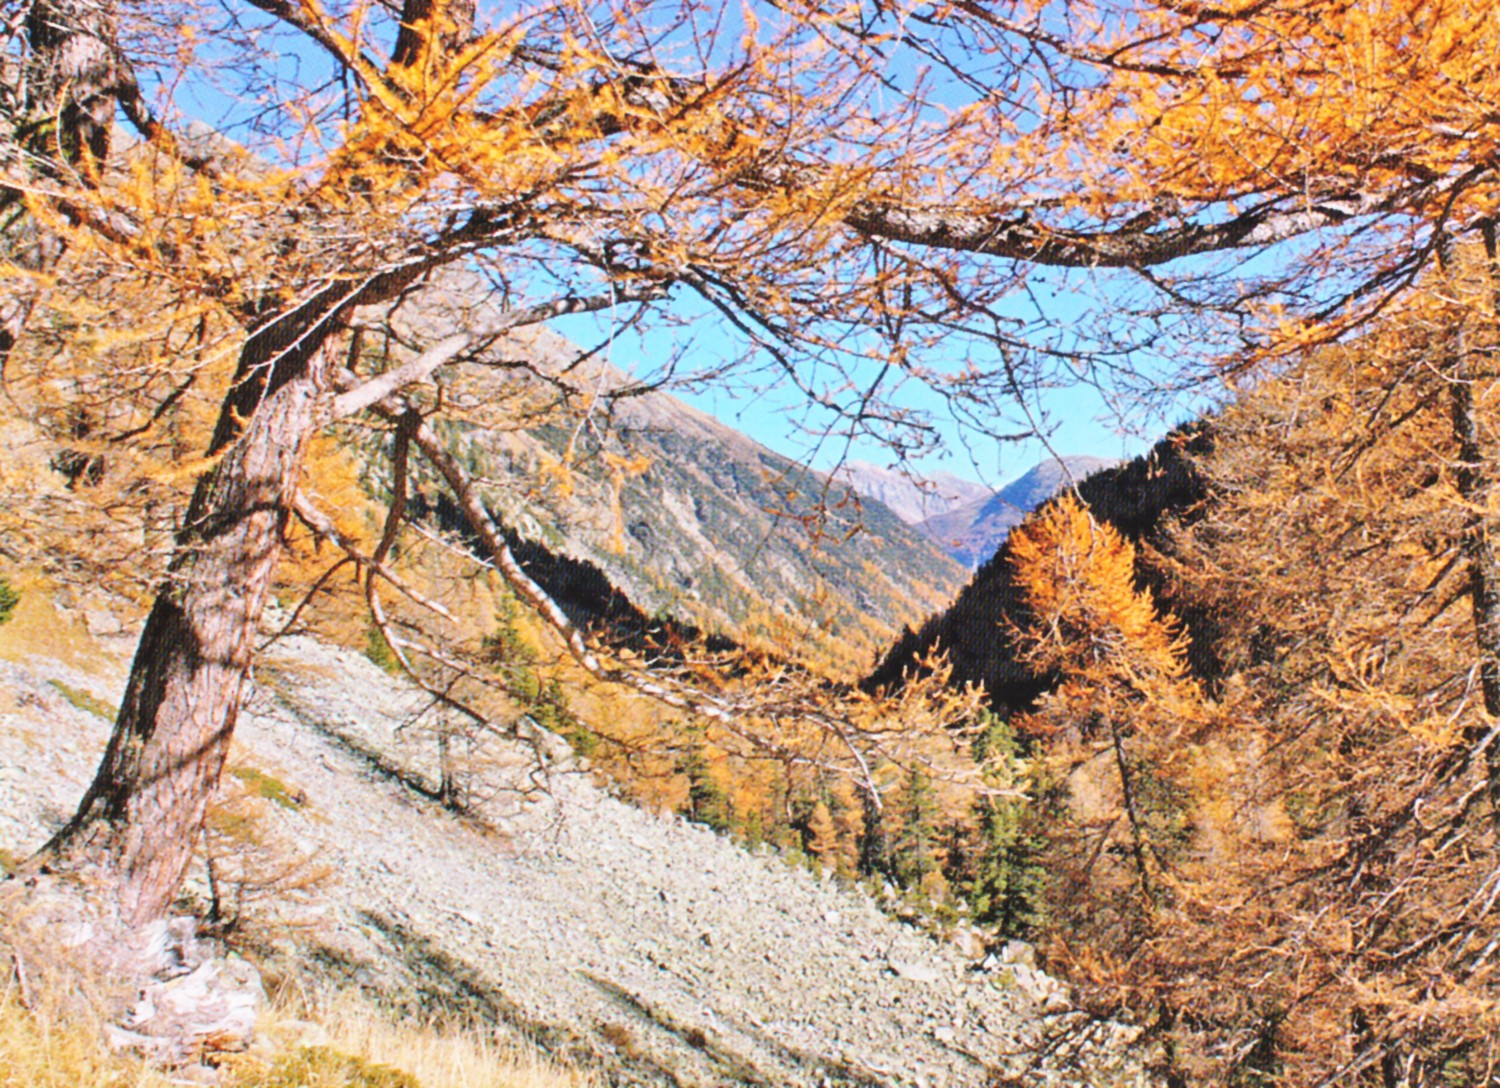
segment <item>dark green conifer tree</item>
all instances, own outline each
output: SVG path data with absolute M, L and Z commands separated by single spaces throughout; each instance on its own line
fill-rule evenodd
M 859 873 L 867 877 L 891 875 L 890 848 L 885 823 L 885 815 L 875 796 L 871 792 L 865 791 L 861 793 L 862 817 L 857 844 Z
M 0 625 L 8 621 L 20 600 L 20 593 L 12 587 L 4 577 L 0 575 Z
M 677 765 L 677 771 L 687 777 L 689 789 L 683 814 L 695 822 L 703 824 L 720 833 L 731 831 L 735 823 L 732 799 L 712 774 L 709 760 L 703 744 L 695 743 L 684 755 Z
M 939 803 L 929 775 L 918 765 L 913 765 L 907 775 L 900 813 L 902 824 L 892 844 L 891 859 L 894 876 L 901 887 L 918 888 L 926 876 L 938 869 L 935 847 L 938 837 Z
M 1042 892 L 1046 875 L 1042 860 L 1044 842 L 1035 829 L 1036 813 L 1033 804 L 1023 797 L 992 796 L 980 797 L 975 804 L 976 842 L 965 889 L 975 923 L 994 927 L 1002 938 L 1026 936 L 1042 919 Z M 983 766 L 986 784 L 996 790 L 1014 790 L 1022 784 L 1018 766 L 1020 746 L 1010 723 L 986 711 L 986 723 L 974 746 L 975 760 Z

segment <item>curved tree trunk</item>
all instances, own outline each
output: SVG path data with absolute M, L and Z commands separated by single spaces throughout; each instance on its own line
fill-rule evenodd
M 118 880 L 121 916 L 133 925 L 159 916 L 167 910 L 189 865 L 234 729 L 257 628 L 302 469 L 307 441 L 319 421 L 321 396 L 329 385 L 340 307 L 314 304 L 262 326 L 246 342 L 209 451 L 220 460 L 196 488 L 168 575 L 151 610 L 134 659 L 124 701 L 102 763 L 75 816 L 48 846 L 46 853 L 97 861 Z
M 252 325 L 207 453 L 217 461 L 196 487 L 170 565 L 138 644 L 124 700 L 104 757 L 75 815 L 38 856 L 65 862 L 94 862 L 117 882 L 121 918 L 132 925 L 160 916 L 170 906 L 193 854 L 234 730 L 261 613 L 283 542 L 311 434 L 323 422 L 338 344 L 350 312 L 356 305 L 390 299 L 438 262 L 416 259 L 363 278 L 335 281 L 290 311 L 262 316 Z M 116 46 L 118 0 L 30 0 L 26 16 L 25 100 L 0 99 L 12 121 L 10 141 L 26 149 L 38 169 L 70 185 L 96 186 L 103 175 L 117 103 L 129 80 Z M 471 32 L 473 0 L 437 5 L 428 0 L 409 0 L 401 32 L 411 64 L 429 55 L 424 36 L 438 27 L 440 49 Z M 24 320 L 24 307 L 0 303 L 0 367 Z M 0 188 L 0 212 L 20 195 Z
M 1500 552 L 1497 548 L 1492 503 L 1494 497 L 1497 436 L 1484 424 L 1486 403 L 1495 396 L 1494 345 L 1476 342 L 1461 311 L 1451 332 L 1451 356 L 1442 363 L 1451 391 L 1451 416 L 1458 452 L 1454 485 L 1470 511 L 1461 544 L 1469 565 L 1470 595 L 1473 614 L 1477 671 L 1486 720 L 1500 717 Z M 1496 222 L 1492 219 L 1480 224 L 1484 245 L 1482 279 L 1493 312 L 1500 317 L 1500 256 L 1497 252 Z M 1492 744 L 1487 753 L 1491 795 L 1500 803 L 1500 751 Z M 1444 276 L 1455 276 L 1456 256 L 1451 238 L 1444 238 L 1438 250 Z M 1482 741 L 1489 726 L 1482 724 L 1470 729 L 1470 741 Z

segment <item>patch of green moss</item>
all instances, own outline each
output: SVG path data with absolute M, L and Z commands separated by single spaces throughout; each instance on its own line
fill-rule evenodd
M 300 810 L 306 802 L 305 797 L 299 791 L 295 791 L 280 780 L 254 767 L 241 765 L 229 769 L 229 773 L 246 785 L 250 792 L 270 802 L 292 811 Z
M 14 610 L 20 600 L 21 595 L 19 591 L 13 588 L 4 577 L 0 575 L 0 624 L 3 624 L 11 619 Z
M 365 656 L 384 671 L 392 675 L 400 675 L 402 671 L 400 662 L 385 636 L 379 628 L 372 625 L 367 630 Z
M 64 698 L 68 703 L 76 708 L 113 722 L 118 714 L 118 708 L 94 696 L 88 692 L 71 686 L 61 681 L 55 679 L 48 681 Z
M 423 1088 L 414 1076 L 397 1069 L 323 1047 L 313 1047 L 279 1057 L 268 1071 L 255 1073 L 252 1077 L 239 1082 L 239 1088 Z

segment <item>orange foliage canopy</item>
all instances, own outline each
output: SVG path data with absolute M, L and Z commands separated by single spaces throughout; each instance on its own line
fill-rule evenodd
M 1494 342 L 1492 328 L 1453 319 L 1464 297 L 1487 292 L 1484 260 L 1461 260 L 1452 278 L 1433 276 L 1410 304 L 1393 308 L 1367 338 L 1303 353 L 1283 374 L 1245 389 L 1211 424 L 1214 447 L 1195 462 L 1210 498 L 1131 546 L 1066 498 L 1015 534 L 1014 559 L 1029 611 L 1020 639 L 1060 680 L 1026 721 L 1047 834 L 1042 859 L 1051 876 L 1044 944 L 1100 1010 L 1132 1009 L 1161 1041 L 1164 1067 L 1191 1083 L 1364 1084 L 1399 1068 L 1415 1083 L 1485 1083 L 1497 1073 L 1496 911 L 1495 722 L 1484 672 L 1492 659 L 1482 633 L 1484 558 L 1473 534 L 1496 516 L 1493 493 L 1475 492 L 1465 432 L 1455 428 L 1454 387 L 1474 394 L 1465 419 L 1493 434 L 1497 402 L 1484 383 L 1455 383 L 1454 356 Z M 1188 676 L 1176 630 L 1138 586 L 1145 575 L 1193 620 L 1206 674 Z
M 360 423 L 427 457 L 525 600 L 556 625 L 579 660 L 598 667 L 597 653 L 516 570 L 435 418 L 452 406 L 430 379 L 443 368 L 514 366 L 493 352 L 499 333 L 578 312 L 610 314 L 613 329 L 676 319 L 674 296 L 720 313 L 759 362 L 832 414 L 834 430 L 922 450 L 932 432 L 894 393 L 917 383 L 993 434 L 993 411 L 1049 381 L 1124 372 L 1160 336 L 1244 362 L 1290 359 L 1403 302 L 1427 352 L 1351 396 L 1369 436 L 1419 373 L 1440 375 L 1424 406 L 1447 400 L 1454 432 L 1433 478 L 1451 483 L 1449 514 L 1405 559 L 1419 572 L 1462 570 L 1476 631 L 1436 701 L 1381 676 L 1397 655 L 1368 635 L 1328 639 L 1287 692 L 1236 703 L 1248 723 L 1265 709 L 1275 729 L 1206 734 L 1216 714 L 1182 670 L 1175 630 L 1130 581 L 1130 548 L 1066 505 L 1026 543 L 1033 652 L 1065 681 L 1035 722 L 1062 738 L 1058 766 L 1083 802 L 1061 822 L 1076 904 L 1101 905 L 1073 962 L 1130 1006 L 1158 1005 L 1219 1045 L 1255 1049 L 1285 1024 L 1301 1069 L 1443 1068 L 1451 1058 L 1494 1072 L 1459 1012 L 1488 1029 L 1493 886 L 1450 859 L 1494 851 L 1469 812 L 1493 790 L 1500 670 L 1488 425 L 1500 189 L 1500 11 L 1480 0 L 1272 0 L 850 5 L 781 4 L 720 21 L 692 3 L 557 2 L 485 13 L 466 1 L 230 3 L 230 29 L 213 21 L 220 5 L 132 5 L 123 35 L 111 0 L 29 0 L 29 18 L 5 22 L 4 91 L 3 261 L 14 298 L 0 300 L 0 354 L 16 395 L 88 483 L 98 452 L 134 474 L 107 493 L 153 500 L 158 597 L 111 756 L 70 831 L 133 877 L 132 913 L 146 918 L 169 903 L 224 757 L 260 614 L 318 435 Z M 1038 264 L 1075 268 L 1074 287 L 1121 268 L 1134 276 L 1133 327 L 1057 330 L 1008 310 Z M 171 89 L 222 80 L 240 145 L 175 125 Z M 1423 276 L 1435 253 L 1456 268 L 1472 236 L 1489 284 L 1468 293 Z M 1262 797 L 1254 775 L 1266 750 L 1299 755 L 1304 789 Z M 1273 951 L 1236 958 L 1224 918 L 1262 922 Z M 563 402 L 593 403 L 568 368 L 531 374 Z M 1347 879 L 1333 926 L 1308 891 L 1326 871 Z M 338 78 L 313 88 L 281 58 L 314 52 Z M 828 721 L 822 692 L 789 683 L 810 728 Z M 142 141 L 110 157 L 108 130 L 118 105 Z M 1360 790 L 1395 765 L 1404 789 L 1366 806 Z M 1278 631 L 1305 621 L 1297 593 L 1283 587 Z M 37 500 L 68 512 L 84 500 L 60 483 Z M 1335 492 L 1376 486 L 1374 476 L 1327 473 Z M 465 405 L 470 422 L 503 423 L 494 403 Z M 444 276 L 472 270 L 480 301 Z M 86 52 L 99 63 L 60 76 L 60 66 Z M 1319 788 L 1307 769 L 1328 768 L 1338 788 Z M 1438 909 L 1412 892 L 1443 886 Z M 1423 822 L 1439 797 L 1444 824 Z
M 1182 658 L 1184 643 L 1171 622 L 1158 617 L 1150 593 L 1135 588 L 1135 548 L 1112 527 L 1095 520 L 1069 492 L 1020 526 L 1011 538 L 1011 560 L 1034 625 L 1029 629 L 1029 657 L 1044 670 L 1063 672 L 1073 683 L 1092 679 L 1097 670 L 1105 670 L 1146 694 L 1153 681 L 1176 681 L 1186 673 Z

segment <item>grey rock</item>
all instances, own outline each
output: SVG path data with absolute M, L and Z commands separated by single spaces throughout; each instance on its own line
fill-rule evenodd
M 950 938 L 952 945 L 966 958 L 972 960 L 977 959 L 984 954 L 985 943 L 982 935 L 972 927 L 964 925 L 956 928 Z
M 931 984 L 940 981 L 943 974 L 937 969 L 925 964 L 891 957 L 888 961 L 890 969 L 896 976 L 906 980 L 923 984 Z
M 1033 969 L 1037 967 L 1035 947 L 1024 941 L 1012 939 L 1006 942 L 999 951 L 998 958 L 1001 963 L 1012 964 L 1019 964 Z
M 598 787 L 555 745 L 485 733 L 464 749 L 460 771 L 475 808 L 462 822 L 406 784 L 438 781 L 437 734 L 446 724 L 420 694 L 403 687 L 357 654 L 294 635 L 281 640 L 257 665 L 255 694 L 242 714 L 230 763 L 261 768 L 307 796 L 299 810 L 266 805 L 266 829 L 335 871 L 316 896 L 261 904 L 253 921 L 288 928 L 272 966 L 310 991 L 356 984 L 414 1011 L 449 1006 L 584 1061 L 603 1061 L 611 1083 L 727 1085 L 752 1080 L 790 1086 L 865 1083 L 911 1088 L 917 1076 L 953 1088 L 988 1085 L 1002 1056 L 1041 1034 L 1040 1007 L 1060 1007 L 1067 990 L 1038 972 L 1003 988 L 994 974 L 970 970 L 962 950 L 890 920 L 863 894 L 790 867 L 771 851 L 745 852 L 726 839 L 629 806 Z M 74 802 L 108 736 L 107 721 L 57 710 L 50 679 L 119 696 L 126 662 L 101 657 L 104 674 L 85 676 L 57 662 L 0 663 L 0 689 L 13 693 L 12 709 L 0 710 L 0 766 L 27 762 L 26 733 L 44 736 L 57 773 L 0 778 L 0 827 L 17 829 L 6 846 L 20 854 L 39 844 Z M 242 1023 L 258 987 L 170 928 L 149 942 L 174 978 L 158 979 L 138 1017 L 117 1030 L 150 1039 L 146 1026 L 168 1019 L 212 1033 Z M 1071 1054 L 1028 1075 L 1039 1086 L 1096 1084 L 1087 1062 Z M 1100 1054 L 1117 1043 L 1101 1035 Z M 538 748 L 549 761 L 538 774 Z
M 109 611 L 92 609 L 84 611 L 83 616 L 85 625 L 90 634 L 97 636 L 111 636 L 123 633 L 123 626 L 118 616 Z

